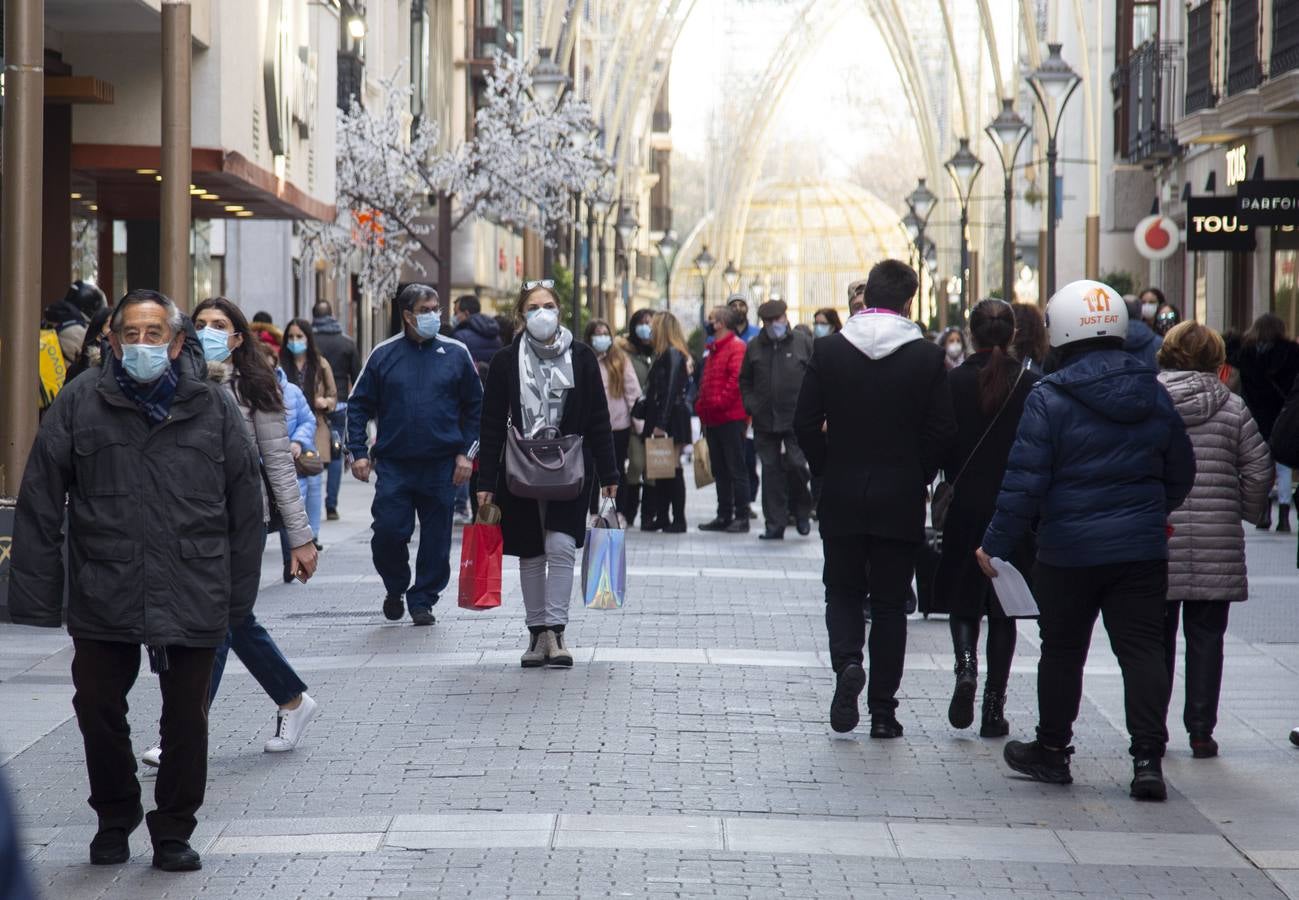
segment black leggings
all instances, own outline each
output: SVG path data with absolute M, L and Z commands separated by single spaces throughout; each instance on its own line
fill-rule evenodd
M 986 649 L 986 687 L 988 691 L 1002 692 L 1006 690 L 1017 638 L 1016 626 L 1014 619 L 990 618 L 988 622 Z M 963 651 L 968 650 L 976 660 L 981 619 L 977 618 L 952 615 L 949 622 L 955 654 L 959 657 Z

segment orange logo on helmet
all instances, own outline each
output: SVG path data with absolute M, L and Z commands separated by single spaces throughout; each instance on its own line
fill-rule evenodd
M 1111 307 L 1111 303 L 1109 295 L 1106 291 L 1100 288 L 1093 288 L 1083 298 L 1088 308 L 1091 313 L 1109 312 Z

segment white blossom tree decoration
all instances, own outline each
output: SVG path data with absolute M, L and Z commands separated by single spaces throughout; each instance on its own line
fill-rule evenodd
M 597 185 L 610 164 L 599 142 L 590 139 L 597 129 L 588 103 L 565 96 L 554 110 L 543 110 L 532 96 L 528 67 L 516 58 L 498 53 L 477 114 L 475 139 L 452 150 L 440 150 L 437 125 L 424 118 L 410 128 L 409 88 L 396 73 L 383 81 L 384 106 L 373 112 L 353 99 L 350 109 L 337 113 L 337 217 L 333 223 L 306 223 L 300 227 L 300 264 L 305 267 L 322 258 L 340 269 L 355 268 L 363 288 L 376 296 L 390 296 L 406 270 L 424 271 L 415 254 L 421 250 L 441 265 L 432 226 L 424 220 L 428 197 L 450 197 L 456 209 L 451 231 L 476 214 L 505 226 L 531 228 L 552 242 L 551 227 L 570 222 L 569 197 Z

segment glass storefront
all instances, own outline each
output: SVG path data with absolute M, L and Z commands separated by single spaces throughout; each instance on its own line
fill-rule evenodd
M 1295 336 L 1299 325 L 1299 231 L 1292 227 L 1287 229 L 1276 228 L 1273 233 L 1271 292 L 1271 310 L 1285 321 L 1288 335 Z

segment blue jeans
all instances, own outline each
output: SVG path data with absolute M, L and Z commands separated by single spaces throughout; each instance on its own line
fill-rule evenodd
M 322 495 L 322 474 L 308 477 L 299 477 L 300 495 L 304 502 L 313 538 L 318 540 L 320 528 L 322 511 L 321 505 Z
M 334 455 L 326 468 L 325 509 L 331 511 L 337 509 L 339 495 L 343 471 L 343 459 L 341 455 Z M 346 412 L 346 403 L 340 403 L 341 410 L 330 415 L 330 430 L 340 435 L 345 434 Z
M 380 460 L 375 463 L 376 485 L 372 506 L 373 534 L 371 544 L 373 562 L 388 594 L 405 594 L 409 611 L 432 609 L 449 582 L 452 520 L 455 492 L 453 484 L 454 457 L 433 460 L 403 461 Z M 415 580 L 412 586 L 408 544 L 413 534 L 417 513 L 420 525 L 420 542 L 416 560 Z
M 236 655 L 277 706 L 283 706 L 305 692 L 307 688 L 263 626 L 250 613 L 241 624 L 230 629 L 223 644 L 217 649 L 213 667 L 209 695 L 209 706 L 217 694 L 229 651 L 233 649 Z

